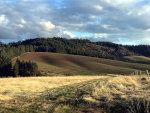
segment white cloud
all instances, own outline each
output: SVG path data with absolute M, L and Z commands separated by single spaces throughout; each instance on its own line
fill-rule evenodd
M 89 17 L 92 19 L 96 19 L 96 16 L 93 15 Z
M 41 24 L 40 25 L 47 31 L 49 31 L 55 28 L 55 25 L 53 24 L 49 21 L 43 21 L 39 23 Z
M 108 34 L 104 33 L 98 33 L 100 34 L 95 33 L 94 36 L 94 38 L 107 38 L 108 36 Z
M 16 26 L 22 28 L 25 26 L 21 24 L 17 24 Z
M 109 25 L 103 24 L 102 27 L 106 29 L 110 29 L 111 25 Z
M 26 21 L 23 19 L 21 19 L 21 23 L 24 24 L 26 24 Z
M 77 37 L 77 36 L 70 32 L 66 31 L 62 32 L 65 34 L 63 35 L 67 35 L 71 38 L 73 38 Z
M 7 24 L 8 22 L 8 20 L 5 15 L 0 15 L 0 24 Z
M 150 12 L 149 14 L 150 10 L 150 3 L 149 3 L 145 5 L 140 7 L 140 8 L 137 9 L 137 15 L 139 16 L 144 15 L 147 16 L 145 15 L 149 16 L 148 15 L 150 16 Z
M 139 0 L 112 0 L 114 1 L 110 0 L 106 0 L 106 2 L 110 4 L 119 6 L 120 5 L 126 5 L 135 3 Z
M 140 16 L 143 14 L 140 12 L 138 12 L 137 15 Z
M 99 5 L 96 5 L 92 7 L 95 8 L 95 9 L 100 11 L 104 8 L 103 7 Z
M 142 0 L 83 0 L 17 0 L 13 0 L 13 2 L 5 2 L 1 0 L 0 3 L 0 39 L 5 38 L 19 38 L 25 37 L 24 34 L 28 34 L 27 38 L 30 38 L 30 36 L 38 37 L 46 37 L 61 36 L 69 38 L 75 38 L 80 35 L 74 33 L 79 32 L 84 34 L 82 37 L 99 41 L 99 40 L 103 41 L 103 40 L 107 41 L 118 42 L 127 42 L 131 42 L 135 40 L 144 40 L 140 42 L 143 42 L 148 39 L 146 38 L 150 36 L 150 33 L 146 30 L 150 29 L 150 1 L 145 2 Z M 90 36 L 86 35 L 90 33 Z M 34 8 L 33 6 L 34 3 Z

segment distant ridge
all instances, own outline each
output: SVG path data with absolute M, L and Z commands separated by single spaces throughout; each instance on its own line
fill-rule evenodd
M 56 37 L 54 38 L 43 38 L 29 39 L 22 41 L 14 42 L 7 44 L 0 43 L 0 57 L 1 55 L 12 58 L 21 55 L 22 53 L 29 52 L 50 52 L 67 54 L 78 55 L 95 57 L 108 59 L 123 60 L 121 59 L 125 56 L 143 56 L 150 57 L 150 46 L 148 45 L 140 45 L 136 46 L 126 45 L 122 45 L 109 42 L 92 42 L 88 40 L 82 39 L 68 39 Z

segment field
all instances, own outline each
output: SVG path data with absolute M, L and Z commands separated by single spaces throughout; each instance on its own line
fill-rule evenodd
M 150 86 L 148 78 L 142 79 L 138 76 L 129 76 L 114 75 L 110 76 L 75 76 L 63 77 L 65 76 L 59 77 L 42 77 L 20 78 L 0 78 L 0 112 L 7 113 L 86 113 L 100 113 L 104 112 L 111 113 L 135 113 L 139 112 L 143 108 L 149 112 L 150 105 L 149 100 L 150 102 Z
M 16 59 L 36 62 L 43 76 L 43 77 L 3 78 L 0 79 L 0 112 L 7 113 L 150 113 L 150 81 L 148 77 L 142 73 L 143 75 L 139 76 L 130 74 L 136 71 L 139 70 L 143 71 L 148 70 L 150 66 L 149 62 L 149 58 L 141 56 L 127 56 L 122 59 L 125 61 L 120 61 L 100 58 L 96 58 L 83 56 L 62 54 L 55 53 L 37 52 L 39 53 L 32 52 L 28 52 L 16 57 L 12 60 L 14 65 Z
M 62 54 L 54 53 L 49 53 L 43 52 L 45 53 L 39 52 L 37 53 L 33 52 L 29 52 L 31 53 L 26 53 L 21 55 L 21 56 L 14 58 L 13 61 L 14 63 L 17 58 L 21 60 L 29 60 L 33 61 L 37 63 L 40 70 L 44 75 L 87 75 L 104 74 L 130 74 L 136 70 L 145 70 L 149 69 L 150 65 L 149 64 L 133 63 L 126 62 L 114 60 L 105 59 L 101 58 L 96 58 L 83 56 L 73 55 Z
M 79 83 L 81 82 L 90 80 L 100 78 L 99 76 L 89 77 L 91 76 L 83 76 L 65 77 L 61 76 L 63 77 L 32 77 L 26 78 L 28 77 L 18 78 L 1 78 L 0 81 L 0 100 L 11 100 L 16 95 L 21 95 L 32 94 L 30 95 L 34 96 L 34 93 L 40 94 L 42 92 L 48 89 L 55 88 L 62 86 L 71 84 L 75 83 Z
M 129 62 L 140 63 L 146 64 L 150 64 L 150 58 L 149 57 L 141 56 L 125 56 L 123 59 Z

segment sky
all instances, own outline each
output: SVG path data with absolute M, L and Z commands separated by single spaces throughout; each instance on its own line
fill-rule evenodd
M 77 38 L 84 39 L 88 39 L 92 41 L 107 41 L 116 43 L 121 44 L 135 45 L 142 44 L 150 44 L 150 0 L 0 0 L 0 41 L 5 43 L 13 41 L 24 40 L 29 38 L 44 37 L 64 37 L 70 39 Z

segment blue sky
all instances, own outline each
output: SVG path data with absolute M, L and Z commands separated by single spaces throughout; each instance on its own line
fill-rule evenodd
M 108 41 L 121 44 L 150 44 L 150 18 L 150 0 L 0 0 L 0 41 L 5 42 L 15 41 L 22 40 L 29 38 L 44 37 L 65 37 L 70 39 L 77 38 L 88 39 L 92 41 Z

